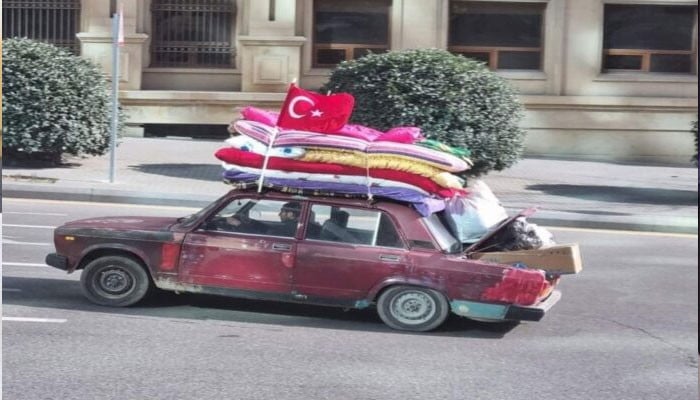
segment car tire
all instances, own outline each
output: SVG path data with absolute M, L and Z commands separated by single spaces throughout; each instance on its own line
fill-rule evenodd
M 423 332 L 432 330 L 438 327 L 448 318 L 449 308 L 446 297 L 436 290 L 414 286 L 394 286 L 384 291 L 380 296 L 377 303 L 377 310 L 382 321 L 390 327 L 398 330 L 415 331 Z
M 143 299 L 149 292 L 151 285 L 148 274 L 143 266 L 135 260 L 124 256 L 105 256 L 96 259 L 87 264 L 81 275 L 81 283 L 85 296 L 94 303 L 105 306 L 124 307 L 132 305 Z

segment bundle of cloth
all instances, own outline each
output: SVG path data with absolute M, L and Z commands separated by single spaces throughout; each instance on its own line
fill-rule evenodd
M 446 199 L 466 194 L 463 180 L 454 174 L 469 169 L 471 165 L 467 151 L 450 147 L 436 141 L 426 140 L 416 127 L 400 127 L 383 132 L 359 125 L 347 124 L 332 134 L 277 128 L 277 113 L 247 106 L 242 112 L 242 119 L 233 122 L 228 129 L 233 136 L 225 141 L 227 145 L 214 154 L 223 164 L 225 182 L 245 188 L 260 183 L 265 187 L 294 193 L 336 196 L 353 196 L 383 197 L 410 203 L 424 216 L 444 209 Z

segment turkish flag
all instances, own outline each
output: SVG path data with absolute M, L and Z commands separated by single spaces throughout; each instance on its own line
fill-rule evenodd
M 276 125 L 281 128 L 326 133 L 333 133 L 338 131 L 349 121 L 354 105 L 354 97 L 346 93 L 324 95 L 305 90 L 291 84 L 284 102 Z

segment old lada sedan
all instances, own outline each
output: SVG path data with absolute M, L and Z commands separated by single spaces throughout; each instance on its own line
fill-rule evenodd
M 233 190 L 195 214 L 177 219 L 156 217 L 105 217 L 73 221 L 56 228 L 54 235 L 56 251 L 45 258 L 48 265 L 70 272 L 82 269 L 81 282 L 86 297 L 94 303 L 107 306 L 130 306 L 140 301 L 155 287 L 169 291 L 203 293 L 242 298 L 273 300 L 328 305 L 358 309 L 375 306 L 380 317 L 390 327 L 401 330 L 428 331 L 440 326 L 451 313 L 481 321 L 539 320 L 561 296 L 554 288 L 559 278 L 542 270 L 473 260 L 444 225 L 439 214 L 423 217 L 410 206 L 395 202 L 327 197 L 306 197 L 276 192 L 259 193 L 243 190 Z

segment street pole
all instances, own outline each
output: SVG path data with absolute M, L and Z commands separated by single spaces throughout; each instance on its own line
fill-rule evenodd
M 110 140 L 110 154 L 109 177 L 109 183 L 115 183 L 115 171 L 116 145 L 118 125 L 118 105 L 119 73 L 119 52 L 120 22 L 121 14 L 115 13 L 112 19 L 112 118 Z

